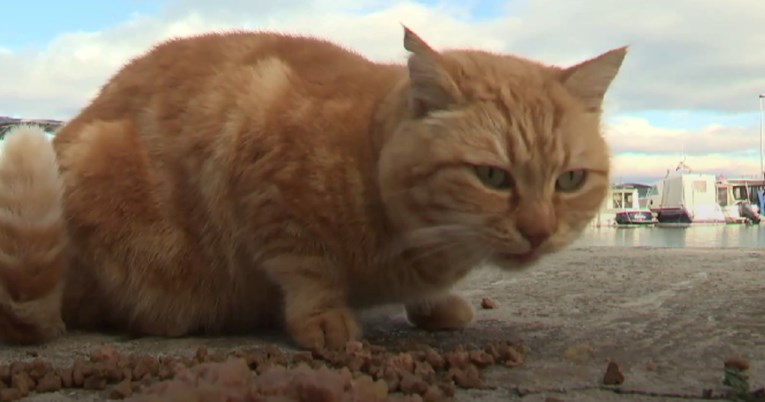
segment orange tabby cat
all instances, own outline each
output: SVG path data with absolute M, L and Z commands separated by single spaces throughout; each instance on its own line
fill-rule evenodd
M 475 267 L 488 262 L 507 270 L 528 266 L 538 257 L 568 245 L 595 215 L 608 190 L 609 152 L 599 129 L 601 102 L 627 51 L 621 47 L 569 68 L 547 66 L 517 57 L 472 50 L 436 51 L 405 27 L 404 46 L 411 54 L 406 66 L 377 64 L 323 40 L 266 33 L 211 34 L 169 41 L 127 64 L 83 111 L 59 130 L 52 144 L 36 129 L 24 126 L 7 136 L 0 166 L 0 337 L 7 342 L 30 343 L 51 340 L 67 328 L 124 330 L 139 335 L 178 336 L 197 333 L 222 334 L 250 332 L 264 326 L 283 325 L 296 345 L 306 348 L 338 347 L 363 335 L 352 309 L 391 303 L 404 303 L 409 321 L 424 329 L 451 329 L 466 326 L 474 315 L 467 301 L 448 290 Z

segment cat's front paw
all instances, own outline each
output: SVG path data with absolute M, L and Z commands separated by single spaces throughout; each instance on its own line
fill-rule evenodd
M 452 330 L 464 328 L 472 322 L 474 315 L 473 310 L 468 301 L 460 295 L 454 294 L 448 294 L 439 298 L 429 299 L 405 305 L 407 316 L 410 323 L 420 328 L 428 330 Z
M 348 341 L 361 339 L 362 329 L 354 314 L 347 308 L 334 308 L 306 317 L 293 317 L 288 324 L 288 328 L 293 341 L 300 347 L 314 350 L 343 348 Z

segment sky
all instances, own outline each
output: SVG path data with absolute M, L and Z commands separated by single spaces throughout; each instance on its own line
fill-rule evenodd
M 437 49 L 468 47 L 511 53 L 560 66 L 570 65 L 623 45 L 629 45 L 629 53 L 605 100 L 602 129 L 612 151 L 613 181 L 652 183 L 683 160 L 696 171 L 735 176 L 760 175 L 760 107 L 758 95 L 765 92 L 765 3 L 760 0 L 575 0 L 420 0 L 281 0 L 112 0 L 105 2 L 74 0 L 3 1 L 3 22 L 0 26 L 0 115 L 27 118 L 67 119 L 73 117 L 124 63 L 138 56 L 158 42 L 172 37 L 233 29 L 271 30 L 320 36 L 357 51 L 378 62 L 405 62 L 401 24 L 407 25 Z

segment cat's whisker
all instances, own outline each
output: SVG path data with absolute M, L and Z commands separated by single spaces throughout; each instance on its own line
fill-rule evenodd
M 421 262 L 427 259 L 449 250 L 454 250 L 458 247 L 460 247 L 460 242 L 453 240 L 448 241 L 444 241 L 435 245 L 431 246 L 427 248 L 419 248 L 410 250 L 412 256 L 406 259 L 406 262 L 410 264 L 416 264 Z
M 470 250 L 474 250 L 477 246 L 479 250 L 487 247 L 478 242 L 474 242 L 475 239 L 480 239 L 479 235 L 471 231 L 466 231 L 458 238 L 446 239 L 428 248 L 423 248 L 411 249 L 410 251 L 414 253 L 413 257 L 407 260 L 408 263 L 413 264 L 419 263 L 423 260 L 436 255 L 442 252 L 451 250 L 455 255 L 462 255 L 463 250 L 471 255 L 476 253 Z M 471 245 L 469 247 L 464 244 L 465 241 L 471 241 Z M 452 262 L 450 254 L 450 266 Z
M 419 228 L 406 233 L 392 241 L 387 248 L 386 255 L 392 259 L 409 249 L 426 246 L 440 242 L 452 232 L 464 230 L 462 225 L 438 225 L 430 227 Z
M 481 264 L 484 261 L 494 252 L 492 247 L 485 245 L 480 245 L 474 248 L 466 250 L 462 253 L 454 253 L 457 255 L 450 256 L 451 258 L 450 266 L 454 269 L 459 270 L 470 270 Z
M 409 250 L 436 245 L 445 242 L 452 242 L 457 243 L 467 238 L 477 236 L 469 226 L 457 224 L 448 224 L 416 229 L 406 234 L 392 245 L 390 251 L 390 257 L 394 258 Z
M 453 234 L 459 236 L 467 234 L 470 229 L 466 225 L 458 224 L 447 224 L 443 225 L 440 225 L 416 229 L 405 234 L 401 240 L 406 244 L 416 247 L 427 245 L 434 241 L 440 241 L 443 237 L 451 238 Z
M 414 255 L 406 260 L 408 263 L 413 264 L 449 249 L 459 244 L 454 240 L 449 240 L 447 241 L 443 241 L 426 247 L 414 248 L 406 250 L 407 251 Z
M 488 245 L 485 245 L 482 257 L 480 257 L 480 262 L 482 262 L 488 260 L 496 251 L 494 248 Z

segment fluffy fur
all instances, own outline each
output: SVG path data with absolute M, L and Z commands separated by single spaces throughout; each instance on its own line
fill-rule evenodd
M 608 188 L 609 152 L 599 131 L 601 102 L 627 51 L 621 47 L 566 69 L 515 57 L 474 50 L 436 51 L 406 28 L 403 46 L 411 53 L 406 66 L 374 63 L 354 53 L 319 39 L 266 33 L 211 34 L 165 42 L 123 67 L 83 111 L 59 130 L 52 144 L 38 131 L 25 126 L 8 135 L 0 163 L 0 335 L 7 342 L 43 342 L 60 334 L 64 328 L 115 329 L 139 335 L 171 336 L 244 333 L 281 323 L 298 346 L 309 348 L 336 347 L 363 335 L 353 309 L 391 303 L 404 304 L 411 323 L 426 329 L 461 328 L 473 320 L 472 308 L 449 289 L 473 268 L 487 262 L 508 270 L 528 266 L 537 258 L 567 246 L 596 214 Z

